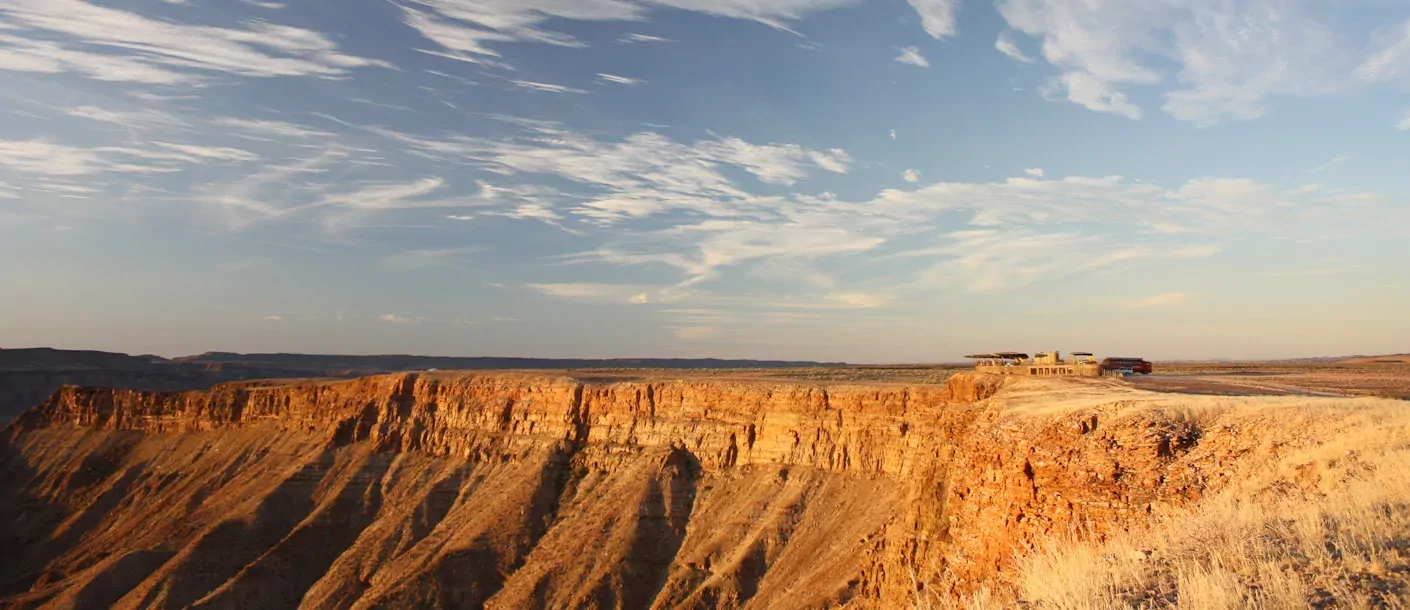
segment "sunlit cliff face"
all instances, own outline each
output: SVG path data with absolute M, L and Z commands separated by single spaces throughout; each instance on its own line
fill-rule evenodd
M 0 572 L 3 594 L 17 601 L 57 600 L 85 605 L 187 605 L 193 603 L 510 607 L 599 604 L 803 607 L 844 602 L 890 607 L 913 602 L 918 581 L 938 596 L 1014 584 L 994 577 L 1040 541 L 1078 531 L 1090 541 L 1189 506 L 1270 467 L 1286 453 L 1312 450 L 1335 436 L 1308 436 L 1311 429 L 1330 431 L 1380 407 L 1379 399 L 1227 398 L 1153 394 L 1108 380 L 1008 380 L 959 375 L 944 386 L 864 385 L 669 379 L 605 382 L 509 374 L 441 374 L 381 376 L 345 382 L 229 385 L 202 392 L 165 393 L 67 388 L 4 432 L 3 515 L 19 557 Z

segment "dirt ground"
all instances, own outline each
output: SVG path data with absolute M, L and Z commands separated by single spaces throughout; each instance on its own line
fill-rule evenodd
M 1410 399 L 1410 363 L 1353 363 L 1337 362 L 1315 363 L 1259 362 L 1218 363 L 1167 363 L 1155 362 L 1153 375 L 1130 375 L 1126 380 L 1142 389 L 1161 392 L 1237 396 L 1270 395 L 1338 396 L 1373 396 Z M 825 382 L 921 384 L 942 384 L 957 372 L 972 370 L 968 364 L 917 364 L 769 369 L 595 369 L 566 371 L 569 376 L 583 380 L 614 381 L 672 378 L 776 381 L 784 380 Z
M 1226 395 L 1372 396 L 1410 399 L 1410 364 L 1393 363 L 1371 364 L 1320 363 L 1316 364 L 1256 363 L 1236 363 L 1164 364 L 1156 363 L 1154 375 L 1134 375 L 1128 379 L 1139 387 L 1153 391 Z

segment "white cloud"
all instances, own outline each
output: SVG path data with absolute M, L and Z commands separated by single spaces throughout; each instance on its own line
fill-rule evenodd
M 911 252 L 906 256 L 939 257 L 938 261 L 920 274 L 919 284 L 925 286 L 956 286 L 975 293 L 991 293 L 1017 289 L 1039 281 L 1067 277 L 1140 261 L 1189 260 L 1210 256 L 1220 251 L 1217 246 L 1202 245 L 1161 248 L 1142 245 L 1124 244 L 1121 236 L 1082 232 L 1075 228 L 1045 233 L 1028 227 L 1003 227 L 961 230 L 946 234 L 946 244 L 930 249 Z
M 638 33 L 629 33 L 618 39 L 618 43 L 628 44 L 652 42 L 672 42 L 672 40 L 666 38 Z
M 1030 64 L 1035 63 L 1035 59 L 1023 53 L 1016 43 L 1013 39 L 1012 31 L 1005 29 L 998 36 L 995 43 L 995 48 L 1002 53 L 1010 58 L 1023 63 Z
M 920 54 L 918 47 L 905 47 L 900 49 L 900 54 L 894 60 L 898 62 L 919 67 L 928 68 L 930 64 L 927 59 Z
M 609 74 L 603 73 L 599 73 L 598 76 L 601 81 L 612 83 L 630 85 L 634 85 L 645 82 L 639 79 L 632 78 Z
M 652 132 L 637 133 L 617 142 L 596 140 L 552 126 L 534 126 L 536 137 L 513 140 L 488 140 L 475 138 L 431 139 L 386 132 L 388 136 L 411 144 L 415 150 L 437 159 L 470 163 L 507 174 L 552 174 L 601 191 L 575 207 L 572 213 L 609 225 L 626 218 L 645 217 L 673 210 L 689 210 L 710 216 L 734 216 L 741 207 L 757 207 L 748 191 L 721 172 L 719 165 L 734 165 L 766 183 L 789 185 L 807 177 L 814 169 L 845 174 L 853 161 L 842 149 L 814 150 L 795 145 L 755 145 L 736 138 L 705 140 L 686 145 Z
M 561 85 L 521 80 L 514 80 L 513 82 L 516 86 L 536 91 L 555 93 L 586 93 L 585 90 L 569 87 Z
M 338 52 L 336 44 L 318 32 L 254 20 L 239 28 L 186 25 L 169 21 L 150 19 L 135 13 L 96 5 L 80 0 L 12 0 L 0 5 L 0 12 L 15 34 L 0 35 L 0 68 L 36 72 L 76 72 L 100 80 L 125 81 L 164 84 L 193 80 L 190 70 L 258 77 L 287 76 L 340 76 L 355 68 L 389 64 Z M 67 45 L 76 44 L 129 51 L 128 55 L 97 53 Z M 54 41 L 56 35 L 68 38 Z
M 1179 87 L 1164 94 L 1163 110 L 1177 118 L 1207 126 L 1226 119 L 1247 120 L 1265 115 L 1267 98 L 1279 95 L 1314 95 L 1338 90 L 1355 63 L 1356 45 L 1330 31 L 1327 24 L 1334 21 L 1331 5 L 1274 0 L 1190 0 L 1182 2 L 1132 3 L 1117 0 L 998 0 L 999 10 L 1011 28 L 1041 40 L 1042 58 L 1063 71 L 1047 88 L 1049 94 L 1093 109 L 1139 119 L 1143 113 L 1124 92 L 1126 87 L 1157 85 L 1171 80 L 1157 66 L 1172 61 L 1180 68 L 1174 75 Z
M 554 221 L 561 220 L 563 217 L 558 213 L 548 206 L 540 203 L 523 203 L 513 210 L 505 214 L 508 217 L 519 219 L 534 219 L 548 221 Z
M 334 134 L 300 125 L 279 121 L 244 119 L 229 117 L 213 120 L 214 125 L 233 128 L 238 130 L 263 136 L 301 138 L 318 137 L 330 137 Z
M 891 129 L 890 131 L 889 129 L 889 136 L 892 140 L 896 140 L 897 138 L 897 132 L 895 129 Z
M 40 140 L 18 141 L 0 140 L 0 166 L 6 166 L 25 173 L 55 175 L 61 176 L 90 174 L 100 171 L 104 163 L 100 156 L 93 150 L 63 146 Z
M 656 303 L 708 298 L 734 275 L 766 268 L 793 269 L 786 280 L 800 286 L 812 275 L 832 274 L 838 287 L 853 278 L 830 267 L 902 259 L 915 278 L 907 291 L 948 287 L 977 292 L 1001 291 L 1084 272 L 1117 273 L 1141 263 L 1200 259 L 1220 253 L 1223 241 L 1256 230 L 1262 235 L 1297 235 L 1320 208 L 1329 213 L 1350 205 L 1376 204 L 1359 193 L 1305 193 L 1246 179 L 1206 178 L 1167 187 L 1116 176 L 1045 179 L 1037 167 L 1020 176 L 997 182 L 946 182 L 886 190 L 860 201 L 847 201 L 830 194 L 811 196 L 786 191 L 819 172 L 848 172 L 854 163 L 844 151 L 810 149 L 791 144 L 756 144 L 730 137 L 681 142 L 649 131 L 622 138 L 590 137 L 555 123 L 519 121 L 522 135 L 497 139 L 458 136 L 430 137 L 379 131 L 424 157 L 502 175 L 501 184 L 482 184 L 474 217 L 514 217 L 548 222 L 596 239 L 582 251 L 553 259 L 564 265 L 646 267 L 675 276 L 656 286 L 591 283 L 529 283 L 526 288 L 552 297 L 606 303 Z M 904 296 L 894 275 L 857 294 Z M 435 195 L 428 192 L 408 201 L 424 203 Z
M 261 320 L 267 322 L 276 322 L 284 320 L 283 316 L 277 315 L 268 315 L 262 317 Z
M 376 319 L 383 322 L 398 324 L 417 324 L 421 322 L 423 318 L 415 318 L 404 316 L 397 314 L 383 314 L 377 316 Z
M 163 142 L 155 142 L 155 146 L 177 151 L 196 159 L 219 161 L 243 162 L 257 160 L 259 156 L 250 152 L 233 148 L 204 146 Z
M 574 47 L 584 46 L 583 42 L 563 32 L 545 29 L 541 26 L 556 19 L 584 21 L 644 21 L 651 10 L 662 8 L 672 8 L 731 18 L 756 21 L 785 31 L 789 23 L 812 13 L 853 4 L 858 0 L 748 0 L 724 2 L 712 0 L 431 0 L 422 3 L 435 12 L 436 17 L 411 9 L 403 9 L 403 21 L 447 50 L 444 56 L 480 64 L 499 56 L 489 43 L 519 41 Z M 619 38 L 622 43 L 665 42 L 661 37 L 632 33 Z
M 902 175 L 904 180 L 911 183 L 917 183 L 920 179 L 920 173 L 913 169 L 906 169 Z
M 1138 308 L 1169 306 L 1185 304 L 1189 301 L 1190 296 L 1184 293 L 1167 293 L 1133 301 L 1127 302 L 1127 307 Z
M 714 337 L 719 335 L 721 331 L 718 327 L 704 326 L 687 326 L 677 328 L 672 331 L 676 339 L 689 341 L 706 339 Z
M 1044 177 L 1044 171 L 1040 168 L 1028 168 L 1024 169 L 1024 173 L 1030 176 L 1040 178 Z
M 568 300 L 605 303 L 632 304 L 642 304 L 650 301 L 647 288 L 639 285 L 592 283 L 531 283 L 524 286 L 530 289 L 551 297 Z
M 1094 111 L 1118 114 L 1131 119 L 1140 119 L 1143 115 L 1143 111 L 1128 100 L 1127 94 L 1115 90 L 1109 81 L 1093 74 L 1084 72 L 1067 72 L 1051 81 L 1042 88 L 1043 95 L 1050 98 L 1065 90 L 1067 99 Z
M 573 262 L 593 262 L 623 265 L 663 265 L 679 269 L 686 277 L 674 287 L 683 290 L 718 278 L 723 270 L 748 263 L 773 260 L 809 260 L 868 251 L 884 243 L 886 238 L 862 234 L 858 229 L 838 225 L 848 221 L 847 217 L 818 212 L 766 222 L 743 220 L 710 220 L 640 234 L 635 253 L 604 249 L 580 254 L 568 259 Z
M 500 42 L 516 40 L 513 35 L 462 26 L 436 18 L 427 13 L 403 7 L 404 23 L 448 51 L 444 52 L 425 51 L 428 53 L 472 63 L 493 63 L 480 56 L 498 57 L 498 53 L 486 46 L 486 42 Z
M 939 39 L 952 36 L 956 33 L 956 14 L 960 6 L 961 0 L 907 0 L 921 18 L 922 26 L 925 31 L 933 37 Z
M 180 167 L 171 162 L 202 163 L 204 159 L 189 154 L 160 150 L 119 147 L 99 147 L 87 148 L 70 146 L 42 140 L 0 140 L 0 166 L 5 166 L 26 174 L 54 176 L 72 176 L 94 174 L 102 172 L 135 173 L 161 173 L 179 171 Z
M 72 107 L 64 111 L 65 115 L 134 128 L 140 128 L 160 126 L 174 126 L 181 125 L 182 121 L 169 114 L 149 109 L 137 111 L 117 111 L 90 105 Z
M 1403 117 L 1400 122 L 1396 124 L 1396 129 L 1402 131 L 1410 131 L 1410 110 L 1406 110 Z
M 346 193 L 329 195 L 323 198 L 317 205 L 331 205 L 366 210 L 384 210 L 423 207 L 437 207 L 444 202 L 422 200 L 423 197 L 439 190 L 444 186 L 444 180 L 436 177 L 428 177 L 409 183 L 376 183 L 364 185 L 357 189 Z
M 645 0 L 650 4 L 699 12 L 716 16 L 755 21 L 780 29 L 786 29 L 789 22 L 799 20 L 811 13 L 829 10 L 840 7 L 856 4 L 859 0 L 747 0 L 723 2 L 719 0 Z
M 875 295 L 863 293 L 831 293 L 824 296 L 825 300 L 835 306 L 848 309 L 867 309 L 884 307 L 889 303 L 888 299 Z
M 258 0 L 241 0 L 246 4 L 260 8 L 272 10 L 278 10 L 287 7 L 283 3 Z
M 1363 80 L 1373 82 L 1384 82 L 1402 78 L 1410 78 L 1410 18 L 1401 23 L 1383 27 L 1373 32 L 1373 52 L 1356 68 L 1356 76 Z
M 98 80 L 109 81 L 126 81 L 150 84 L 171 84 L 185 81 L 189 78 L 179 72 L 154 65 L 145 61 L 118 56 L 86 52 L 67 48 L 55 42 L 42 40 L 30 40 L 20 37 L 0 34 L 0 70 L 46 73 L 78 73 Z

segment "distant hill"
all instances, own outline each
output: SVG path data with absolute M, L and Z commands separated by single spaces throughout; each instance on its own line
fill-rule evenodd
M 244 354 L 217 352 L 208 352 L 200 355 L 175 358 L 172 362 L 218 365 L 232 364 L 245 366 L 290 369 L 376 371 L 424 370 L 429 368 L 482 370 L 493 369 L 567 369 L 590 368 L 783 368 L 829 366 L 844 366 L 846 363 L 827 363 L 811 361 L 790 361 L 704 358 L 696 359 L 650 358 L 574 359 L 500 357 L 446 357 L 403 355 L 319 355 L 282 353 Z
M 95 369 L 139 369 L 166 362 L 162 357 L 148 355 L 136 356 L 120 353 L 85 350 L 65 350 L 50 348 L 25 348 L 21 349 L 0 349 L 0 370 L 72 370 Z
M 1391 354 L 1389 355 L 1367 356 L 1356 356 L 1336 361 L 1336 364 L 1357 365 L 1380 364 L 1410 364 L 1410 354 Z

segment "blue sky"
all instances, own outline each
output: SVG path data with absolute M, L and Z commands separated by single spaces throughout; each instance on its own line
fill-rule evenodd
M 1406 351 L 1410 339 L 1410 4 L 1398 1 L 1168 0 L 1136 3 L 1113 0 L 699 0 L 141 1 L 9 0 L 0 9 L 0 345 L 90 348 L 175 355 L 211 350 L 587 357 L 706 356 L 894 362 L 954 360 L 967 351 L 1081 349 L 1162 358 L 1277 357 Z

